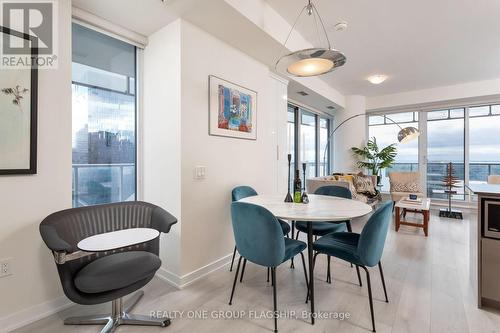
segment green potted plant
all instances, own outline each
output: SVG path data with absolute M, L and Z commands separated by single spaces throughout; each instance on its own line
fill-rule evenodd
M 372 175 L 377 175 L 377 185 L 380 184 L 380 172 L 381 170 L 392 166 L 395 161 L 395 159 L 397 152 L 396 144 L 392 144 L 380 150 L 375 137 L 371 137 L 368 141 L 365 147 L 361 148 L 356 147 L 352 147 L 351 149 L 355 155 L 362 159 L 356 163 L 359 168 L 366 168 L 371 171 Z

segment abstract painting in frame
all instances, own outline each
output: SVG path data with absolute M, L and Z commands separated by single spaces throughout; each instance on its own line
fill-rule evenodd
M 0 68 L 0 175 L 31 174 L 36 174 L 37 168 L 37 76 L 36 60 L 32 66 L 27 68 Z M 0 25 L 0 48 L 4 50 L 3 45 L 9 40 L 18 39 L 22 44 L 23 40 L 28 40 L 31 44 L 31 59 L 37 58 L 36 38 L 4 27 Z
M 257 138 L 257 92 L 214 76 L 209 75 L 209 103 L 210 107 L 209 114 L 209 134 L 212 135 L 254 140 Z

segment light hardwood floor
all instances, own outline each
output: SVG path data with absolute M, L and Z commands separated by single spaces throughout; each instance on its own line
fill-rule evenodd
M 394 230 L 394 222 L 391 226 L 383 257 L 383 262 L 390 303 L 384 303 L 382 287 L 377 268 L 371 269 L 377 332 L 434 332 L 438 333 L 451 332 L 500 332 L 500 313 L 492 310 L 478 310 L 469 280 L 468 229 L 470 220 L 477 217 L 465 211 L 464 221 L 439 218 L 434 210 L 431 215 L 429 237 L 424 237 L 422 229 L 403 226 L 397 234 Z M 243 284 L 238 283 L 232 307 L 228 302 L 234 272 L 230 273 L 227 268 L 221 269 L 180 291 L 155 278 L 145 289 L 145 297 L 132 312 L 146 314 L 152 311 L 188 311 L 193 310 L 220 311 L 272 311 L 272 286 L 266 282 L 266 269 L 248 263 Z M 315 274 L 316 309 L 325 312 L 343 312 L 351 314 L 348 320 L 319 319 L 314 327 L 303 319 L 279 319 L 278 324 L 279 332 L 370 332 L 371 326 L 365 276 L 362 288 L 358 286 L 355 270 L 346 263 L 334 259 L 332 266 L 333 281 L 331 285 L 326 283 L 326 261 L 324 256 L 319 256 Z M 123 332 L 273 332 L 273 319 L 198 319 L 176 318 L 168 328 L 158 328 L 121 326 L 116 332 Z M 294 310 L 298 315 L 310 308 L 304 303 L 305 285 L 300 259 L 296 258 L 296 269 L 292 270 L 285 263 L 277 270 L 279 310 Z M 16 333 L 35 332 L 40 333 L 79 332 L 84 333 L 101 331 L 99 326 L 64 326 L 61 319 L 67 316 L 106 312 L 110 306 L 76 306 L 17 330 Z M 358 231 L 362 228 L 365 218 L 353 222 L 353 230 Z

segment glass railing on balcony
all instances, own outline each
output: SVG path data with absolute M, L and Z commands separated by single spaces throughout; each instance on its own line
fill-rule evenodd
M 135 164 L 131 163 L 125 163 L 121 164 L 73 164 L 72 170 L 73 174 L 72 195 L 73 203 L 73 207 L 79 207 L 83 206 L 135 200 L 136 196 L 135 190 L 136 186 L 136 176 Z
M 436 199 L 447 199 L 447 194 L 443 192 L 444 188 L 441 181 L 447 172 L 447 162 L 432 162 L 427 164 L 427 196 Z M 486 183 L 489 175 L 500 174 L 500 163 L 496 162 L 473 162 L 469 164 L 469 184 Z M 390 190 L 388 174 L 393 171 L 406 172 L 411 172 L 418 171 L 418 163 L 395 163 L 392 168 L 385 169 L 382 175 L 382 191 L 387 192 Z M 455 174 L 459 181 L 456 188 L 457 194 L 453 196 L 453 200 L 464 200 L 467 193 L 464 188 L 465 180 L 465 172 L 464 163 L 453 163 Z

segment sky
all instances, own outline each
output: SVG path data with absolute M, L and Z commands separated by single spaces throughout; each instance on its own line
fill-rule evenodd
M 427 125 L 428 145 L 428 157 L 429 162 L 463 162 L 464 156 L 464 119 L 452 119 L 454 120 L 428 121 Z M 470 118 L 470 135 L 470 162 L 495 162 L 500 163 L 500 115 L 497 116 Z M 399 129 L 395 124 L 389 125 L 369 126 L 370 137 L 376 136 L 380 148 L 384 147 L 392 143 L 397 143 L 397 134 Z M 418 160 L 418 139 L 406 144 L 397 144 L 398 150 L 397 162 L 404 163 L 416 163 Z M 418 124 L 416 123 L 408 123 L 403 126 L 413 126 L 418 128 Z

